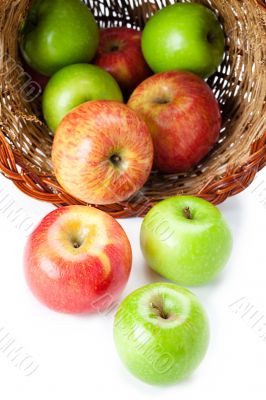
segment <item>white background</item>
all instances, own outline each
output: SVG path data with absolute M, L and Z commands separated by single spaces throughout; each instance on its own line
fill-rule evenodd
M 169 387 L 152 387 L 137 380 L 126 371 L 117 356 L 113 341 L 112 330 L 114 312 L 108 315 L 78 316 L 63 315 L 50 311 L 36 301 L 26 286 L 23 274 L 22 257 L 26 238 L 32 229 L 30 225 L 38 223 L 53 207 L 29 198 L 20 193 L 12 183 L 0 176 L 0 349 L 6 341 L 13 340 L 13 348 L 22 347 L 22 352 L 31 356 L 38 369 L 30 376 L 25 376 L 26 360 L 19 368 L 6 351 L 0 350 L 0 398 L 4 400 L 18 399 L 27 400 L 67 399 L 75 400 L 112 398 L 120 400 L 163 399 L 192 399 L 204 398 L 205 400 L 222 399 L 265 399 L 266 391 L 266 274 L 265 236 L 266 216 L 266 170 L 259 174 L 251 187 L 243 193 L 226 201 L 220 208 L 230 224 L 234 238 L 234 250 L 227 267 L 218 280 L 207 286 L 192 289 L 199 297 L 206 309 L 209 316 L 211 327 L 211 340 L 208 353 L 200 367 L 188 381 Z M 132 273 L 123 297 L 135 289 L 152 281 L 161 281 L 160 277 L 148 270 L 142 257 L 139 246 L 139 234 L 141 219 L 122 220 L 121 222 L 132 243 L 134 258 Z M 12 202 L 12 211 L 23 208 L 24 222 L 19 229 L 3 205 Z

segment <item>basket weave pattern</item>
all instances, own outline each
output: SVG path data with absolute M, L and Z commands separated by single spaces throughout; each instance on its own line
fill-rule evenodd
M 167 197 L 179 194 L 197 195 L 218 205 L 228 197 L 241 192 L 252 182 L 256 174 L 266 163 L 266 8 L 264 0 L 203 0 L 198 2 L 206 5 L 215 11 L 224 27 L 227 39 L 225 58 L 217 73 L 210 78 L 209 82 L 221 106 L 223 121 L 221 136 L 218 144 L 200 165 L 185 174 L 166 175 L 153 172 L 145 187 L 136 195 L 127 202 L 98 207 L 116 217 L 143 216 L 153 204 Z M 55 179 L 50 161 L 52 137 L 41 116 L 40 97 L 32 101 L 37 89 L 27 82 L 28 78 L 23 71 L 18 51 L 18 43 L 19 27 L 25 17 L 30 0 L 2 0 L 0 14 L 0 170 L 7 178 L 11 179 L 20 190 L 37 199 L 50 202 L 58 206 L 72 204 L 83 204 L 63 191 Z M 85 0 L 101 27 L 116 26 L 125 26 L 143 28 L 146 21 L 157 9 L 175 2 L 174 0 L 150 0 L 150 2 L 138 0 Z

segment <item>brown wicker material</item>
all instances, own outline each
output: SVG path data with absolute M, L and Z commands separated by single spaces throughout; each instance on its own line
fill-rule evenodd
M 253 180 L 256 173 L 266 165 L 266 120 L 265 116 L 266 74 L 265 56 L 266 52 L 266 6 L 263 0 L 204 0 L 198 1 L 212 8 L 217 14 L 224 27 L 227 38 L 226 55 L 223 63 L 216 74 L 208 80 L 216 95 L 222 108 L 223 122 L 221 137 L 218 144 L 209 156 L 193 170 L 185 174 L 171 175 L 153 174 L 143 190 L 126 203 L 98 207 L 117 217 L 128 217 L 138 215 L 144 215 L 151 205 L 169 196 L 180 194 L 190 194 L 197 195 L 217 204 L 245 189 Z M 0 83 L 1 87 L 0 104 L 0 169 L 5 176 L 13 181 L 18 188 L 34 198 L 53 203 L 57 206 L 80 203 L 62 190 L 54 178 L 50 160 L 52 137 L 41 118 L 40 109 L 40 98 L 32 102 L 28 101 L 29 86 L 23 87 L 25 76 L 20 68 L 13 66 L 20 62 L 17 41 L 19 28 L 29 5 L 29 0 L 1 0 L 0 21 Z M 145 22 L 155 10 L 175 1 L 158 0 L 87 0 L 86 2 L 93 12 L 100 26 L 123 25 L 142 28 Z

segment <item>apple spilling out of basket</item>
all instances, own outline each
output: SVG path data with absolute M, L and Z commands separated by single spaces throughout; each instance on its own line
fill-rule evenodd
M 126 201 L 144 185 L 153 169 L 166 173 L 185 172 L 199 163 L 210 151 L 218 140 L 221 124 L 221 115 L 218 103 L 211 89 L 204 79 L 214 73 L 223 59 L 225 40 L 223 30 L 215 14 L 208 8 L 197 3 L 179 3 L 168 6 L 155 13 L 147 23 L 142 32 L 124 27 L 117 27 L 99 30 L 92 13 L 81 0 L 36 0 L 31 7 L 21 30 L 20 49 L 28 68 L 44 89 L 42 102 L 44 119 L 54 135 L 52 158 L 55 175 L 64 190 L 76 198 L 90 204 L 100 205 Z M 131 246 L 124 231 L 115 219 L 94 207 L 68 206 L 54 211 L 45 217 L 28 239 L 24 261 L 27 282 L 37 298 L 53 310 L 69 313 L 95 312 L 105 310 L 117 301 L 129 278 L 132 260 Z M 207 317 L 197 298 L 189 291 L 172 283 L 155 283 L 138 289 L 122 302 L 115 317 L 114 330 L 115 342 L 120 356 L 131 372 L 144 381 L 153 384 L 173 383 L 188 376 L 200 363 L 207 349 L 209 332 Z M 220 211 L 205 200 L 190 196 L 179 196 L 162 201 L 152 208 L 143 221 L 140 236 L 141 248 L 148 265 L 155 271 L 173 282 L 187 286 L 204 284 L 215 278 L 227 262 L 232 248 L 231 233 Z

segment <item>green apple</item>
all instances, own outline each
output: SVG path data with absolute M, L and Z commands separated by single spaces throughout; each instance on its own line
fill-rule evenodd
M 209 327 L 207 318 L 204 310 L 195 295 L 186 289 L 167 283 L 153 283 L 138 289 L 129 295 L 120 306 L 115 317 L 114 328 L 114 339 L 120 357 L 129 370 L 138 378 L 150 384 L 172 384 L 189 376 L 201 362 L 207 350 L 209 339 Z
M 204 284 L 215 278 L 225 265 L 230 255 L 232 247 L 232 238 L 230 230 L 223 216 L 217 207 L 202 199 L 190 196 L 180 196 L 167 199 L 159 203 L 152 208 L 145 217 L 141 227 L 141 232 L 140 239 L 142 252 L 147 263 L 152 269 L 166 278 L 183 285 L 197 285 Z
M 71 64 L 91 61 L 95 54 L 99 43 L 99 30 L 92 14 L 88 7 L 80 0 L 36 0 L 33 4 L 29 11 L 21 32 L 20 48 L 23 56 L 28 64 L 35 70 L 44 75 L 50 76 L 63 67 Z
M 61 121 L 66 114 L 77 106 L 91 100 L 112 100 L 122 102 L 123 98 L 122 93 L 115 79 L 107 72 L 99 67 L 88 64 L 75 64 L 70 66 L 65 67 L 52 76 L 45 89 L 43 96 L 43 112 L 45 120 L 52 131 L 55 131 Z
M 148 21 L 143 32 L 142 41 L 142 48 L 145 59 L 155 73 L 173 70 L 186 70 L 197 74 L 205 78 L 213 74 L 222 61 L 225 47 L 225 40 L 223 31 L 217 18 L 213 12 L 208 8 L 202 5 L 195 3 L 178 3 L 166 7 L 159 11 Z

